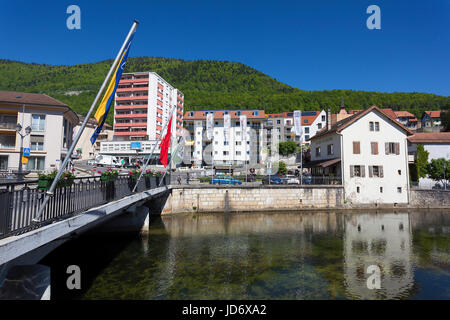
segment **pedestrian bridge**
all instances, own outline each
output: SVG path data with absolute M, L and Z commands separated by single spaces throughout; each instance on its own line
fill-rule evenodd
M 38 180 L 5 184 L 0 184 L 0 277 L 7 265 L 15 264 L 31 264 L 36 263 L 44 256 L 58 246 L 72 237 L 89 229 L 104 223 L 125 212 L 132 213 L 126 217 L 130 224 L 145 223 L 141 220 L 148 219 L 149 208 L 140 206 L 152 199 L 160 199 L 168 195 L 170 188 L 170 176 L 160 177 L 143 177 L 139 183 L 134 193 L 132 191 L 136 182 L 131 176 L 119 176 L 115 181 L 101 181 L 100 177 L 90 177 L 76 178 L 72 186 L 57 188 L 54 192 L 38 222 L 32 221 L 43 201 L 46 191 L 38 189 Z M 142 212 L 142 207 L 147 211 Z

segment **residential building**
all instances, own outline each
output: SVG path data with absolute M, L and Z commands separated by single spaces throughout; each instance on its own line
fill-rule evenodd
M 272 129 L 274 134 L 278 135 L 278 142 L 293 141 L 300 143 L 300 137 L 294 134 L 293 112 L 283 112 L 285 113 L 271 114 L 267 114 L 267 121 L 266 125 L 267 131 L 267 138 L 269 142 L 272 135 Z M 301 123 L 304 137 L 303 141 L 306 141 L 312 137 L 326 125 L 326 113 L 323 109 L 322 111 L 302 111 L 301 116 Z
M 408 137 L 408 145 L 409 163 L 412 164 L 417 160 L 417 147 L 419 144 L 423 145 L 425 150 L 429 152 L 428 161 L 431 161 L 432 159 L 445 158 L 446 160 L 450 160 L 450 132 L 417 132 L 412 136 Z M 428 178 L 420 178 L 418 186 L 426 188 L 432 187 L 436 182 Z
M 98 136 L 94 144 L 92 144 L 90 140 L 92 135 L 97 127 L 97 122 L 94 118 L 90 118 L 87 123 L 85 128 L 78 142 L 75 150 L 79 157 L 79 159 L 86 160 L 95 158 L 99 154 L 100 150 L 100 146 L 102 142 L 108 141 L 112 141 L 114 132 L 112 126 L 106 123 L 104 125 L 101 132 Z M 78 114 L 80 121 L 78 125 L 74 129 L 74 137 L 84 121 L 85 117 Z
M 442 127 L 441 122 L 441 111 L 426 111 L 422 114 L 421 121 L 421 131 L 426 132 L 437 132 L 441 131 Z
M 263 132 L 265 128 L 266 116 L 264 110 L 203 110 L 199 111 L 190 111 L 185 113 L 184 118 L 185 127 L 191 136 L 192 145 L 188 145 L 185 150 L 185 158 L 193 164 L 198 165 L 233 165 L 254 164 L 260 164 L 262 160 L 262 152 L 266 144 Z M 213 114 L 214 124 L 212 139 L 208 140 L 206 132 L 206 120 L 208 112 Z M 224 133 L 224 114 L 229 114 L 231 119 L 229 139 L 227 140 Z M 247 115 L 247 138 L 243 141 L 243 133 L 241 132 L 240 119 L 241 115 Z
M 115 98 L 114 119 L 114 140 L 119 141 L 153 141 L 158 139 L 162 133 L 164 125 L 169 121 L 171 109 L 176 108 L 173 114 L 172 128 L 171 130 L 174 138 L 176 135 L 176 131 L 182 128 L 184 101 L 184 96 L 182 92 L 171 85 L 155 72 L 140 72 L 136 73 L 127 73 L 123 74 L 119 82 Z
M 411 113 L 407 111 L 394 111 L 394 112 L 396 116 L 396 120 L 400 122 L 403 125 L 411 130 L 416 130 L 418 127 L 418 119 Z
M 23 133 L 29 125 L 31 128 L 31 133 L 23 138 L 23 147 L 32 149 L 27 163 L 22 167 L 31 171 L 57 169 L 63 159 L 67 156 L 67 152 L 73 140 L 73 128 L 79 123 L 79 119 L 76 113 L 70 109 L 67 105 L 51 97 L 44 94 L 40 94 L 5 91 L 0 91 L 0 169 L 17 169 L 19 165 L 21 138 L 20 134 L 16 130 L 16 125 L 20 124 Z
M 115 98 L 114 119 L 114 130 L 113 141 L 101 142 L 100 147 L 100 153 L 115 155 L 122 159 L 129 161 L 134 158 L 144 155 L 148 155 L 157 141 L 165 132 L 163 129 L 170 119 L 170 113 L 173 109 L 173 114 L 171 133 L 173 140 L 176 136 L 181 134 L 183 124 L 184 94 L 179 90 L 170 84 L 155 72 L 124 73 L 119 82 Z M 154 153 L 159 153 L 159 146 L 154 149 Z M 138 141 L 142 142 L 139 144 L 132 144 Z
M 409 178 L 408 163 L 407 137 L 413 134 L 410 130 L 394 119 L 380 108 L 374 106 L 344 119 L 332 125 L 331 124 L 311 138 L 311 162 L 303 167 L 311 167 L 312 174 L 321 176 L 332 174 L 336 177 L 341 177 L 344 188 L 345 200 L 354 203 L 408 203 Z

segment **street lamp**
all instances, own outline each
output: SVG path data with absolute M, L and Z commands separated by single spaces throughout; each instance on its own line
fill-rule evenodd
M 23 134 L 21 133 L 22 129 L 22 125 L 18 123 L 17 122 L 16 129 L 17 133 L 19 134 L 21 138 L 20 151 L 19 161 L 18 174 L 18 178 L 19 180 L 23 180 L 22 160 L 23 154 L 23 141 L 24 137 L 30 134 L 32 130 L 33 129 L 29 126 L 28 125 L 25 129 L 25 134 Z

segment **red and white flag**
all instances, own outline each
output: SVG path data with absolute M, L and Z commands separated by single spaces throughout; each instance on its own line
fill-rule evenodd
M 168 153 L 171 139 L 172 115 L 169 121 L 168 126 L 166 133 L 166 134 L 163 138 L 160 145 L 161 149 L 160 154 L 160 160 L 164 167 L 167 167 L 168 157 Z

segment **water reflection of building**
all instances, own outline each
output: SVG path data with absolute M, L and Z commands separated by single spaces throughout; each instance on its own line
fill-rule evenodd
M 409 296 L 414 284 L 412 260 L 412 239 L 408 213 L 388 214 L 356 214 L 346 216 L 344 242 L 344 271 L 347 291 L 351 297 L 363 299 L 395 299 Z M 381 271 L 381 289 L 367 289 L 367 280 L 370 275 L 365 272 L 370 265 L 378 265 Z

